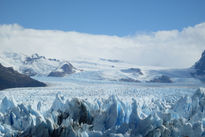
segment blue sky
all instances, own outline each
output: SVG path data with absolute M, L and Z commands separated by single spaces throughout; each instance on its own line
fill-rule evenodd
M 113 35 L 122 36 L 133 35 L 137 33 L 144 33 L 156 31 L 161 30 L 171 30 L 175 29 L 180 30 L 184 28 L 184 27 L 193 26 L 200 23 L 205 22 L 205 1 L 203 0 L 132 0 L 67 0 L 63 1 L 45 0 L 37 0 L 33 1 L 29 0 L 0 0 L 0 24 L 12 24 L 16 23 L 26 28 L 40 29 L 53 30 L 74 31 L 92 34 L 96 34 Z

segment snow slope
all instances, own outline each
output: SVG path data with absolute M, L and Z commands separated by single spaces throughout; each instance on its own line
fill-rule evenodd
M 138 81 L 142 83 L 145 83 L 161 76 L 165 76 L 169 77 L 171 81 L 175 84 L 177 83 L 181 84 L 185 84 L 189 85 L 194 83 L 199 84 L 201 83 L 199 79 L 194 78 L 191 74 L 194 70 L 191 68 L 177 69 L 171 68 L 167 68 L 144 66 L 139 66 L 120 61 L 106 61 L 109 59 L 89 59 L 86 61 L 85 59 L 84 61 L 80 60 L 72 60 L 72 64 L 78 68 L 83 70 L 84 71 L 80 73 L 82 74 L 76 74 L 73 76 L 78 76 L 89 79 L 97 79 L 115 81 L 120 81 L 123 79 L 130 81 L 136 82 Z M 136 71 L 139 69 L 139 72 Z

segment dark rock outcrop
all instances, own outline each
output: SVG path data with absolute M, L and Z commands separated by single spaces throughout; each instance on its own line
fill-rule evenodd
M 130 78 L 122 78 L 120 79 L 119 80 L 119 81 L 126 82 L 135 82 L 139 83 L 141 81 Z
M 31 68 L 24 68 L 20 70 L 22 71 L 21 72 L 26 75 L 29 76 L 34 76 L 38 74 Z
M 24 62 L 24 64 L 31 64 L 37 60 L 42 59 L 40 58 L 45 59 L 47 59 L 43 56 L 40 56 L 36 53 L 34 54 L 30 57 L 29 56 L 27 57 L 26 58 Z
M 53 77 L 62 77 L 66 75 L 67 74 L 71 74 L 75 72 L 76 68 L 72 67 L 74 66 L 68 62 L 64 64 L 61 66 L 61 67 L 54 71 L 50 72 L 48 76 Z
M 109 62 L 113 63 L 117 63 L 122 62 L 122 61 L 115 59 L 108 59 L 100 58 L 100 60 Z
M 23 74 L 21 74 L 14 70 L 13 68 L 9 67 L 8 68 L 3 66 L 0 63 L 0 90 L 3 89 L 9 88 L 22 87 L 43 87 L 47 85 L 43 83 L 33 79 L 28 76 L 27 76 Z
M 198 59 L 200 60 L 196 62 L 194 66 L 194 68 L 196 71 L 195 70 L 195 75 L 200 75 L 198 76 L 203 75 L 205 75 L 205 50 L 202 54 L 200 59 Z
M 163 76 L 156 77 L 153 79 L 147 82 L 158 83 L 173 83 L 173 82 L 168 76 L 162 75 Z
M 137 68 L 129 68 L 127 69 L 122 69 L 121 71 L 125 73 L 129 73 L 136 74 L 143 75 L 143 72 L 142 74 L 141 69 Z
M 200 59 L 198 60 L 200 61 L 198 61 L 194 64 L 192 68 L 193 68 L 193 72 L 192 70 L 191 74 L 193 77 L 198 79 L 202 81 L 203 82 L 205 82 L 205 50 L 202 54 Z

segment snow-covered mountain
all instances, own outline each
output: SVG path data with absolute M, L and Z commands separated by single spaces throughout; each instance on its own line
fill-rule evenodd
M 12 67 L 19 72 L 25 74 L 29 76 L 46 76 L 50 74 L 50 73 L 54 71 L 58 71 L 60 66 L 67 66 L 67 70 L 68 68 L 70 70 L 69 72 L 66 70 L 63 74 L 62 76 L 76 72 L 77 69 L 71 65 L 68 61 L 62 61 L 60 60 L 47 58 L 43 56 L 38 55 L 37 53 L 30 56 L 28 56 L 24 54 L 9 52 L 4 52 L 0 54 L 0 63 L 5 66 L 10 67 Z M 63 69 L 62 71 L 64 71 Z
M 167 68 L 148 66 L 139 66 L 134 64 L 130 64 L 119 60 L 111 59 L 105 59 L 99 58 L 100 59 L 79 60 L 75 60 L 71 62 L 76 66 L 76 67 L 84 70 L 85 71 L 81 73 L 81 77 L 90 79 L 107 80 L 116 81 L 135 82 L 140 83 L 138 82 L 145 83 L 170 83 L 189 84 L 198 83 L 198 84 L 204 81 L 205 81 L 205 50 L 202 54 L 201 58 L 191 67 L 177 69 L 179 68 Z M 79 73 L 73 76 L 75 76 L 79 77 Z
M 98 80 L 120 81 L 126 82 L 147 83 L 173 83 L 186 84 L 201 83 L 199 79 L 192 76 L 193 68 L 182 68 L 180 69 L 156 67 L 152 66 L 139 66 L 134 64 L 130 64 L 122 61 L 111 61 L 108 59 L 103 59 L 99 58 L 101 59 L 79 60 L 73 60 L 72 63 L 75 66 L 80 69 L 83 69 L 84 71 L 72 75 L 71 77 L 76 78 Z
M 201 58 L 192 68 L 178 69 L 163 68 L 157 67 L 139 66 L 114 59 L 107 59 L 101 58 L 93 59 L 95 58 L 87 59 L 72 60 L 72 65 L 70 62 L 63 60 L 63 61 L 55 59 L 50 59 L 40 55 L 36 54 L 29 56 L 22 54 L 8 52 L 4 52 L 4 53 L 0 55 L 0 62 L 5 66 L 12 67 L 16 70 L 24 74 L 31 76 L 46 76 L 59 77 L 63 77 L 70 74 L 69 77 L 84 79 L 101 80 L 115 81 L 143 83 L 185 83 L 189 84 L 194 83 L 199 83 L 205 75 L 205 53 L 203 53 Z M 74 73 L 78 71 L 80 73 Z
M 62 63 L 56 70 L 55 70 L 49 73 L 48 76 L 49 76 L 53 77 L 51 76 L 56 77 L 62 77 L 66 75 L 67 74 L 71 74 L 76 72 L 76 70 L 71 63 L 67 62 Z
M 196 62 L 194 66 L 194 67 L 196 70 L 196 74 L 199 75 L 205 75 L 205 50 L 202 54 L 200 59 L 198 59 L 200 60 Z
M 192 67 L 194 71 L 192 73 L 193 76 L 200 79 L 200 80 L 205 81 L 205 50 L 202 54 L 200 59 L 198 59 L 200 60 L 196 62 L 193 66 L 194 67 Z

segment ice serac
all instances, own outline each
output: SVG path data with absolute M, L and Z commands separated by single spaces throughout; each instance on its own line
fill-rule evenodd
M 14 101 L 13 99 L 8 99 L 6 96 L 2 101 L 0 109 L 0 124 L 1 126 L 0 131 L 0 135 L 8 137 L 11 136 L 17 136 L 19 132 L 24 131 L 33 126 L 35 126 L 39 124 L 39 121 L 43 120 L 44 122 L 44 117 L 39 113 L 31 108 L 30 106 L 26 106 L 22 104 L 17 105 Z
M 0 109 L 0 136 L 6 136 L 23 137 L 28 136 L 49 137 L 58 136 L 63 137 L 67 136 L 78 137 L 147 137 L 201 137 L 205 136 L 204 123 L 205 114 L 204 110 L 205 102 L 205 89 L 198 89 L 193 96 L 180 98 L 171 108 L 164 108 L 164 110 L 159 111 L 159 109 L 154 110 L 149 113 L 144 113 L 145 107 L 138 104 L 137 100 L 133 99 L 131 104 L 122 102 L 118 97 L 114 96 L 109 97 L 107 100 L 97 100 L 91 103 L 85 100 L 74 98 L 70 100 L 66 100 L 58 93 L 54 102 L 50 109 L 42 115 L 40 112 L 22 104 L 16 104 L 13 99 L 5 98 L 2 101 Z
M 33 79 L 26 75 L 18 73 L 18 72 L 13 69 L 14 68 L 8 67 L 9 68 L 2 66 L 0 63 L 0 90 L 3 89 L 9 88 L 22 87 L 43 87 L 47 85 L 43 83 Z

